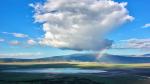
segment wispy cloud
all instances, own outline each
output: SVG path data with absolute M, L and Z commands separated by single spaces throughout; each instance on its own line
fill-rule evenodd
M 27 44 L 32 45 L 34 45 L 38 43 L 34 40 L 32 39 L 28 39 L 30 40 L 27 40 Z
M 0 58 L 12 58 L 17 57 L 22 58 L 20 57 L 25 57 L 38 56 L 42 55 L 44 54 L 40 52 L 36 52 L 32 53 L 34 52 L 30 53 L 32 52 L 24 53 L 20 52 L 22 53 L 0 53 Z
M 113 48 L 125 48 L 138 49 L 150 49 L 150 38 L 144 39 L 140 39 L 132 38 L 134 39 L 122 40 L 117 44 L 113 45 Z
M 17 40 L 12 40 L 14 41 L 10 41 L 9 44 L 15 46 L 22 44 Z
M 13 35 L 14 37 L 21 38 L 27 38 L 28 36 L 28 35 L 21 33 L 13 33 L 5 32 L 1 32 L 4 34 Z
M 148 23 L 143 26 L 141 27 L 144 28 L 150 28 L 150 23 Z
M 2 32 L 2 34 L 5 34 L 5 35 L 11 35 L 17 38 L 26 38 L 26 39 L 20 41 L 20 40 L 16 40 L 14 39 L 14 40 L 13 39 L 10 41 L 10 39 L 9 40 L 7 40 L 7 43 L 9 43 L 11 45 L 17 46 L 17 45 L 23 44 L 24 46 L 28 46 L 29 47 L 30 45 L 35 45 L 35 44 L 38 44 L 38 42 L 35 39 L 33 39 L 27 35 L 22 33 L 9 33 L 9 32 Z M 6 41 L 4 39 L 0 38 L 0 42 Z M 29 45 L 29 46 L 28 46 Z
M 5 40 L 6 39 L 0 38 L 0 42 L 4 42 Z

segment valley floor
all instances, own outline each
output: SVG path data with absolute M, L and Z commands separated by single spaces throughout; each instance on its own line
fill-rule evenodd
M 6 63 L 2 63 L 1 61 L 0 66 L 0 84 L 150 84 L 150 64 L 110 64 L 91 62 L 22 62 Z M 94 69 L 106 70 L 107 71 L 106 73 L 90 74 L 59 74 L 41 73 L 24 73 L 6 72 L 2 72 L 2 70 L 17 69 L 23 69 L 38 68 L 75 68 Z
M 9 68 L 13 66 L 18 67 L 27 67 L 25 68 L 36 67 L 34 68 L 39 67 L 44 67 L 48 68 L 49 67 L 55 67 L 53 68 L 57 67 L 61 68 L 66 67 L 72 67 L 87 68 L 113 68 L 111 69 L 115 68 L 119 68 L 117 69 L 122 68 L 150 68 L 150 63 L 143 63 L 127 64 L 110 64 L 106 63 L 90 62 L 0 62 L 0 70 L 1 68 L 5 68 L 9 67 Z

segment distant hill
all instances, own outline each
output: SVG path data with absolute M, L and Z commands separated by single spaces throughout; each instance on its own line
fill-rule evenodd
M 106 56 L 102 56 L 99 60 L 100 62 L 111 63 L 150 63 L 150 57 L 146 57 L 142 56 L 138 57 L 134 56 L 136 57 L 132 56 L 126 56 L 112 55 L 104 55 Z
M 145 54 L 141 56 L 150 57 L 150 54 Z
M 29 62 L 34 60 L 32 59 L 24 59 L 12 58 L 0 58 L 0 62 Z
M 97 58 L 97 54 L 73 54 L 73 55 L 57 56 L 43 58 L 33 59 L 24 59 L 8 58 L 0 58 L 0 61 L 3 62 L 23 62 L 38 61 L 72 61 L 87 62 L 97 62 L 112 63 L 150 63 L 150 58 L 149 54 L 146 54 L 138 57 L 136 56 L 128 56 L 112 55 L 106 54 L 99 58 Z
M 71 55 L 59 56 L 50 57 L 35 59 L 37 60 L 40 61 L 77 61 L 88 62 L 92 62 L 96 61 L 96 55 L 94 54 L 75 54 Z

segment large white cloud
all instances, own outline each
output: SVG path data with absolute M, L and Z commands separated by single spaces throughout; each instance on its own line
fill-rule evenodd
M 38 22 L 43 24 L 43 29 L 45 33 L 44 38 L 39 43 L 43 44 L 59 48 L 67 49 L 84 50 L 98 50 L 110 47 L 112 43 L 112 41 L 104 38 L 105 35 L 111 30 L 124 23 L 128 21 L 132 21 L 134 18 L 128 14 L 128 10 L 124 7 L 128 4 L 125 2 L 120 3 L 110 0 L 47 0 L 44 4 L 40 3 L 34 4 L 30 4 L 30 6 L 34 7 L 35 11 L 34 18 L 35 18 L 35 22 Z

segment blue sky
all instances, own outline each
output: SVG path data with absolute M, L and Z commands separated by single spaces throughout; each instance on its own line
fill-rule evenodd
M 135 17 L 135 20 L 133 22 L 125 24 L 126 25 L 121 26 L 121 28 L 119 28 L 116 30 L 114 31 L 116 32 L 112 32 L 113 34 L 114 35 L 109 36 L 112 37 L 114 39 L 118 40 L 123 39 L 138 38 L 150 38 L 150 30 L 145 28 L 145 29 L 140 28 L 145 24 L 149 23 L 150 21 L 150 16 L 149 18 L 150 11 L 148 11 L 150 7 L 149 5 L 150 1 L 146 0 L 139 1 L 127 0 L 114 0 L 116 1 L 123 2 L 121 1 L 126 2 L 128 2 L 127 8 L 129 11 L 131 15 Z M 115 35 L 117 36 L 112 36 Z
M 85 51 L 68 50 L 64 50 L 57 48 L 51 47 L 53 46 L 39 45 L 38 43 L 39 39 L 43 38 L 45 33 L 43 30 L 42 25 L 44 23 L 35 23 L 35 18 L 33 18 L 34 14 L 35 14 L 34 9 L 28 4 L 40 2 L 41 3 L 45 2 L 47 0 L 1 0 L 0 7 L 0 12 L 1 10 L 0 17 L 0 56 L 3 57 L 9 57 L 26 58 L 30 58 L 43 57 L 61 55 L 72 54 L 77 53 L 96 52 L 94 51 L 89 51 L 83 50 Z M 137 1 L 131 0 L 113 0 L 116 2 L 127 2 L 128 4 L 126 7 L 129 12 L 130 16 L 134 17 L 134 20 L 130 22 L 127 22 L 113 30 L 105 36 L 107 38 L 114 41 L 113 45 L 116 46 L 112 49 L 108 49 L 106 53 L 115 54 L 141 54 L 150 53 L 149 48 L 150 50 L 150 26 L 145 26 L 149 24 L 150 24 L 150 19 L 149 14 L 150 16 L 150 10 L 149 12 L 150 7 L 149 5 L 150 1 L 148 0 L 142 0 Z M 138 44 L 143 47 L 136 47 L 137 44 Z M 132 45 L 133 40 L 136 44 L 132 46 Z M 132 44 L 128 47 L 123 45 L 129 45 L 127 44 Z M 23 36 L 27 34 L 27 37 Z M 120 47 L 120 45 L 122 46 L 124 47 Z M 146 47 L 144 46 L 142 45 L 146 45 Z M 30 42 L 27 41 L 31 40 L 30 41 Z

